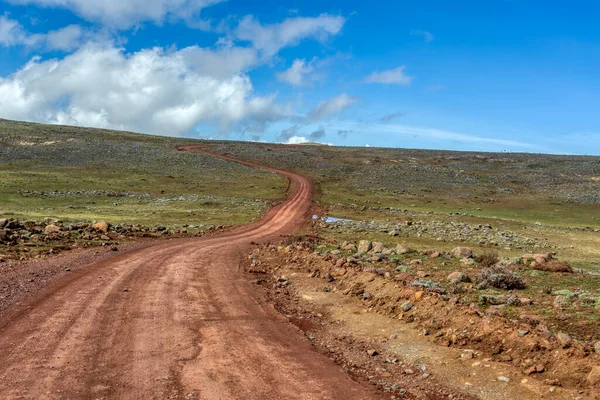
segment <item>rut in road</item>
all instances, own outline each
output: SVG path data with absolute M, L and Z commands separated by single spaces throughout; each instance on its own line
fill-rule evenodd
M 147 248 L 126 253 L 88 266 L 69 279 L 53 285 L 41 299 L 0 324 L 0 398 L 5 399 L 303 399 L 374 399 L 380 397 L 375 391 L 352 380 L 326 357 L 316 352 L 298 329 L 290 324 L 268 304 L 258 299 L 253 286 L 240 268 L 240 262 L 252 242 L 268 241 L 294 232 L 308 217 L 313 185 L 307 178 L 287 172 L 267 168 L 290 178 L 291 188 L 287 200 L 271 210 L 258 222 L 217 237 L 169 241 Z M 190 145 L 180 150 L 203 151 Z

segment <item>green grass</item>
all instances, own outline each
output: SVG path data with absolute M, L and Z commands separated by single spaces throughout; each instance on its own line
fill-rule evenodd
M 0 217 L 40 220 L 47 218 L 56 218 L 68 221 L 93 220 L 107 220 L 111 222 L 147 225 L 231 225 L 247 223 L 258 218 L 269 206 L 272 201 L 283 196 L 287 188 L 287 180 L 276 174 L 235 164 L 197 153 L 177 151 L 174 146 L 197 141 L 90 129 L 14 123 L 0 121 L 0 162 L 0 190 Z

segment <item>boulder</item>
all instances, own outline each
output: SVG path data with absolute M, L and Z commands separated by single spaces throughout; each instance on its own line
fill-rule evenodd
M 370 251 L 372 249 L 373 245 L 371 241 L 363 240 L 362 239 L 359 243 L 358 248 L 358 252 L 361 253 L 366 253 Z
M 408 247 L 402 244 L 398 244 L 396 247 L 396 253 L 399 254 L 406 254 L 411 252 L 411 249 Z
M 380 242 L 373 242 L 371 251 L 374 253 L 383 253 L 385 250 L 386 249 L 385 244 L 384 244 Z
M 347 250 L 356 251 L 357 249 L 356 245 L 353 244 L 348 242 L 344 242 L 341 247 L 342 250 Z
M 466 247 L 455 247 L 451 252 L 452 256 L 456 258 L 462 259 L 467 258 L 471 258 L 473 254 L 471 249 Z
M 109 230 L 109 226 L 108 222 L 104 221 L 100 221 L 100 222 L 95 223 L 92 227 L 95 231 L 103 233 L 107 233 Z
M 471 282 L 471 281 L 470 277 L 466 274 L 461 272 L 456 271 L 448 275 L 447 280 L 452 283 L 456 283 Z
M 52 225 L 47 225 L 44 230 L 44 234 L 47 235 L 58 232 L 62 229 L 60 227 L 50 224 Z

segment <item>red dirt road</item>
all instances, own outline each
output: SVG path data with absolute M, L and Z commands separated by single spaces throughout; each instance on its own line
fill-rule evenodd
M 264 242 L 295 231 L 308 217 L 313 184 L 305 177 L 277 170 L 291 180 L 290 193 L 286 201 L 269 211 L 260 221 L 217 237 L 171 241 L 129 252 L 88 266 L 49 287 L 43 297 L 0 323 L 0 399 L 336 399 L 370 399 L 381 398 L 371 388 L 353 381 L 337 366 L 314 350 L 301 332 L 256 295 L 256 290 L 239 265 L 251 242 Z M 202 151 L 192 146 L 180 150 Z

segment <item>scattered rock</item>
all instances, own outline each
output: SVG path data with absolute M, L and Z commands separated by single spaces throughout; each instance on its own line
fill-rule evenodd
M 374 253 L 383 253 L 385 250 L 385 244 L 384 244 L 380 242 L 373 242 L 372 245 L 371 251 Z
M 473 350 L 463 350 L 460 357 L 463 360 L 470 360 L 474 358 L 475 356 L 475 351 Z
M 538 364 L 533 366 L 525 370 L 525 374 L 530 375 L 536 373 L 543 373 L 545 370 L 545 366 L 542 364 Z
M 471 281 L 470 277 L 466 274 L 461 272 L 452 272 L 454 273 L 449 274 L 447 278 L 448 281 L 452 283 L 456 283 L 471 282 Z
M 96 223 L 95 223 L 92 228 L 96 231 L 98 232 L 107 233 L 109 230 L 109 224 L 105 221 L 101 221 Z
M 372 349 L 368 349 L 370 350 L 367 350 L 367 354 L 372 357 L 375 356 L 379 354 L 376 350 Z
M 373 247 L 372 241 L 362 240 L 359 242 L 358 248 L 358 252 L 361 253 L 368 253 Z
M 498 381 L 504 382 L 507 383 L 511 380 L 509 378 L 504 376 L 500 376 L 499 378 L 498 376 Z
M 398 244 L 396 247 L 396 253 L 399 254 L 407 254 L 411 252 L 411 249 L 408 247 L 402 244 Z
M 451 252 L 451 253 L 453 257 L 461 259 L 466 258 L 471 258 L 473 254 L 472 249 L 465 247 L 455 247 Z
M 406 312 L 410 311 L 413 307 L 414 306 L 412 302 L 408 301 L 401 305 L 401 309 L 405 312 Z
M 573 340 L 571 336 L 563 332 L 561 332 L 556 335 L 556 338 L 561 346 L 564 348 L 568 348 L 569 347 L 573 344 Z
M 62 229 L 58 226 L 50 224 L 45 227 L 44 232 L 45 235 L 50 235 L 50 234 L 59 232 Z

